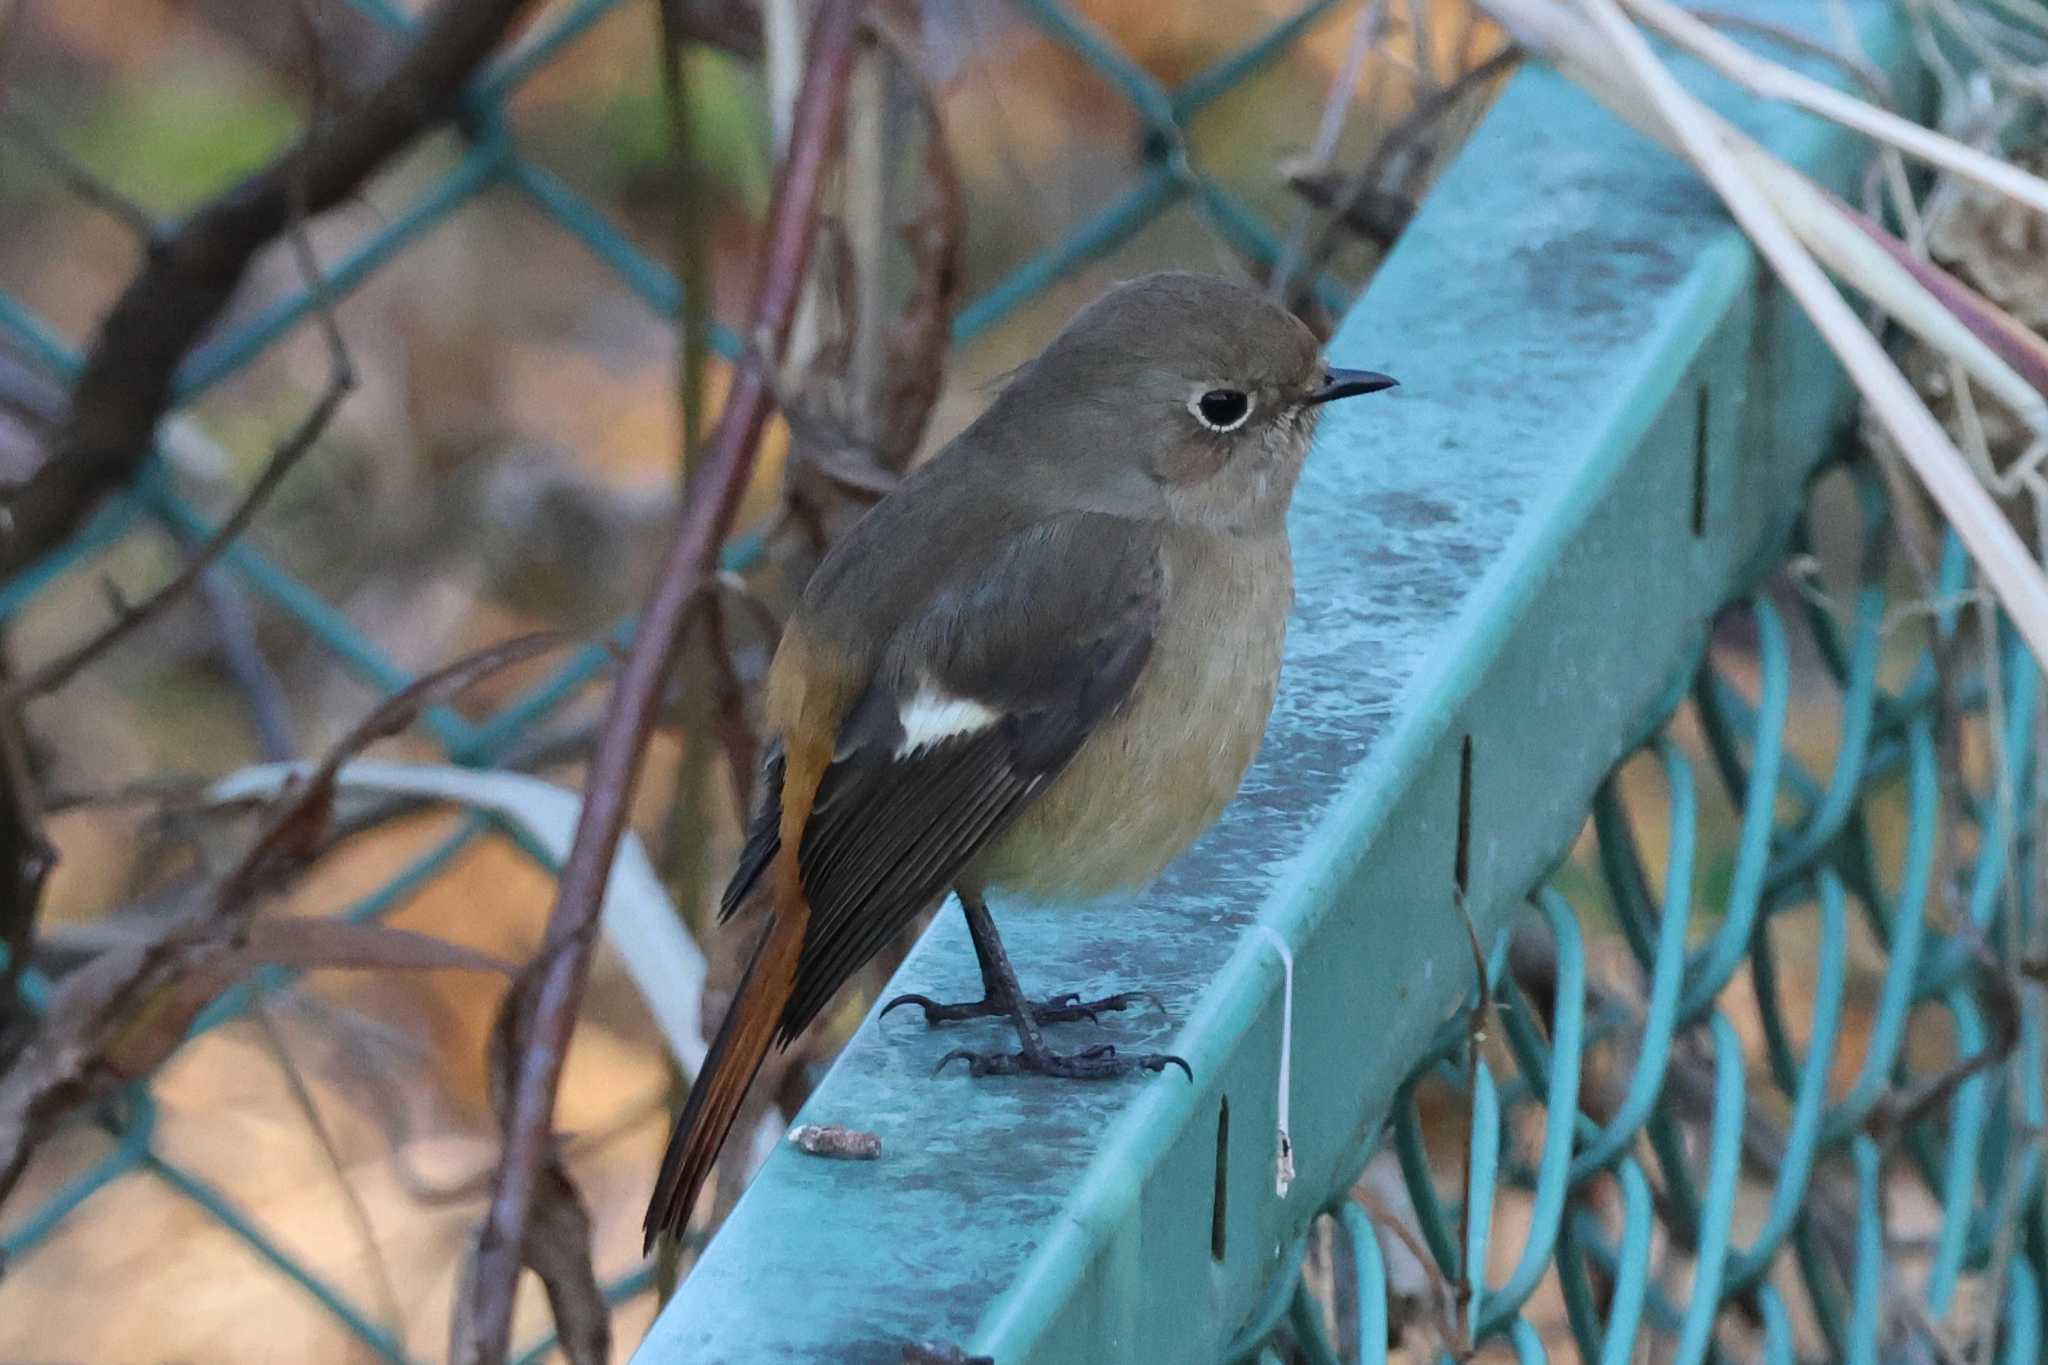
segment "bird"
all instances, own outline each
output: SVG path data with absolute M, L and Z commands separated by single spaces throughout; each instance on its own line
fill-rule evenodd
M 990 891 L 1046 902 L 1093 900 L 1145 886 L 1222 814 L 1259 747 L 1275 697 L 1294 585 L 1285 516 L 1325 404 L 1394 387 L 1388 375 L 1327 366 L 1316 337 L 1300 320 L 1253 289 L 1204 273 L 1159 272 L 1118 284 L 1085 308 L 1004 384 L 984 413 L 871 509 L 822 559 L 785 626 L 766 678 L 761 796 L 719 915 L 763 905 L 766 924 L 674 1128 L 645 1217 L 646 1244 L 682 1230 L 770 1046 L 788 1047 L 853 974 L 917 916 L 957 895 L 983 976 L 983 999 L 955 1005 L 902 995 L 886 1006 L 920 1005 L 929 1024 L 1000 1015 L 1016 1027 L 1017 1052 L 947 1054 L 974 1074 L 1104 1079 L 1188 1064 L 1167 1054 L 1124 1054 L 1105 1044 L 1066 1054 L 1049 1047 L 1040 1026 L 1154 999 L 1139 991 L 1084 1003 L 1071 993 L 1033 1002 L 1023 992 L 987 904 Z

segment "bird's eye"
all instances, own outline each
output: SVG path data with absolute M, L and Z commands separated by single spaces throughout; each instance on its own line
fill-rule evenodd
M 1191 410 L 1204 425 L 1214 431 L 1225 432 L 1233 430 L 1243 424 L 1251 410 L 1251 397 L 1244 392 L 1231 389 L 1214 389 L 1203 393 L 1190 403 Z

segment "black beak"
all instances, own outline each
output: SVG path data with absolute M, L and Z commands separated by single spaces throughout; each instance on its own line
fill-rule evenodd
M 1374 393 L 1397 386 L 1398 381 L 1386 375 L 1372 371 L 1331 368 L 1326 370 L 1323 383 L 1309 393 L 1304 402 L 1309 405 L 1317 405 L 1336 400 Z

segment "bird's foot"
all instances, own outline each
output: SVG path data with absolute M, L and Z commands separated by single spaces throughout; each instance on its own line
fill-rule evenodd
M 1162 1072 L 1167 1066 L 1178 1066 L 1192 1082 L 1192 1071 L 1185 1059 L 1167 1054 L 1120 1054 L 1113 1045 L 1103 1044 L 1072 1054 L 1056 1054 L 1042 1049 L 1006 1054 L 981 1054 L 958 1048 L 941 1059 L 934 1074 L 957 1060 L 966 1060 L 972 1077 L 1030 1074 L 1083 1079 L 1112 1079 L 1136 1071 Z
M 1143 990 L 1118 994 L 1091 1001 L 1082 1001 L 1077 993 L 1068 993 L 1028 1004 L 1033 1020 L 1040 1025 L 1085 1020 L 1099 1023 L 1099 1013 L 1122 1011 L 1140 1003 L 1147 1003 L 1165 1014 L 1164 1004 L 1157 995 Z M 884 1016 L 900 1006 L 915 1005 L 922 1008 L 927 1026 L 990 1017 L 1010 1018 L 1010 1011 L 992 999 L 961 1003 L 940 1003 L 920 994 L 903 994 L 889 1001 L 880 1013 Z

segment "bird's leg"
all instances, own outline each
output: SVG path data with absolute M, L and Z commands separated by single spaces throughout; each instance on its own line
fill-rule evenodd
M 885 1015 L 899 1006 L 917 1004 L 923 1011 L 928 1025 L 989 1017 L 1010 1017 L 1014 1010 L 1004 1001 L 1005 979 L 1014 988 L 1015 979 L 992 918 L 981 896 L 963 890 L 958 892 L 978 962 L 984 989 L 983 999 L 962 1003 L 941 1003 L 919 994 L 902 994 L 888 1002 L 881 1013 Z M 1082 1001 L 1077 993 L 1065 993 L 1042 1001 L 1026 1002 L 1033 1019 L 1039 1024 L 1088 1020 L 1095 1023 L 1100 1012 L 1122 1011 L 1138 1003 L 1149 1003 L 1164 1013 L 1164 1005 L 1154 993 L 1124 992 L 1092 1001 Z
M 973 1076 L 1035 1074 L 1081 1078 L 1109 1078 L 1135 1071 L 1160 1071 L 1169 1065 L 1179 1066 L 1192 1078 L 1191 1070 L 1183 1059 L 1165 1054 L 1119 1054 L 1112 1045 L 1099 1045 L 1074 1054 L 1057 1054 L 1048 1049 L 1040 1032 L 1041 1010 L 1026 1000 L 985 904 L 978 895 L 962 892 L 961 899 L 973 928 L 988 998 L 983 1003 L 995 1006 L 980 1012 L 1008 1014 L 1020 1037 L 1020 1051 L 1009 1054 L 979 1054 L 963 1049 L 948 1053 L 939 1063 L 940 1070 L 955 1060 L 965 1060 Z

